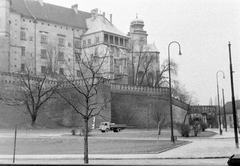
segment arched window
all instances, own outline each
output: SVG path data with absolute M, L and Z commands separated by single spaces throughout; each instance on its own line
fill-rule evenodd
M 148 72 L 147 77 L 148 86 L 153 86 L 153 81 L 154 81 L 153 77 L 153 73 L 149 73 Z
M 140 86 L 142 78 L 144 73 L 141 71 L 139 73 L 138 71 L 137 78 L 137 82 L 136 80 L 138 86 L 139 84 Z

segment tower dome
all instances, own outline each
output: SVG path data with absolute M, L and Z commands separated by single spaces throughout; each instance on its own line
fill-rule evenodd
M 135 19 L 131 21 L 131 26 L 138 26 L 143 27 L 144 25 L 144 21 L 138 18 L 138 16 L 137 14 Z

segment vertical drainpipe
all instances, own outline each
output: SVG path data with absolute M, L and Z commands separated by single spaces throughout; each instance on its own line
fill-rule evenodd
M 36 39 L 37 35 L 36 32 L 37 32 L 36 28 L 37 22 L 35 17 L 34 22 L 34 61 L 35 65 L 34 70 L 35 76 L 37 73 L 37 61 L 36 48 Z
M 73 49 L 72 47 L 73 53 L 73 68 L 72 66 L 73 71 L 73 75 L 75 78 L 75 51 L 74 47 L 75 49 L 74 44 L 74 28 L 72 28 L 73 34 L 73 46 L 72 44 Z
M 8 72 L 10 73 L 11 72 L 10 69 L 11 64 L 10 59 L 10 58 L 11 52 L 10 54 L 11 48 L 10 49 L 11 45 L 11 42 L 10 37 L 11 39 L 10 32 L 10 22 L 9 24 L 9 32 L 8 36 L 9 34 L 8 39 Z

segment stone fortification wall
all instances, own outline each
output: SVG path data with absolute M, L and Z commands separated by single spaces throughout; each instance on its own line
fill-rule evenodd
M 111 84 L 111 89 L 112 103 L 111 101 L 112 109 L 112 115 L 111 120 L 115 123 L 121 123 L 126 124 L 133 127 L 156 127 L 157 124 L 153 117 L 154 116 L 154 112 L 159 111 L 164 111 L 165 107 L 169 103 L 168 98 L 168 92 L 169 94 L 168 88 L 156 88 L 142 87 L 126 85 L 121 85 Z M 173 98 L 173 103 L 176 106 L 173 106 L 173 118 L 175 122 L 182 122 L 187 112 L 186 109 L 187 105 Z M 167 112 L 167 116 L 168 114 L 167 121 L 169 122 L 170 113 L 168 105 Z
M 50 124 L 54 124 L 60 126 L 68 127 L 75 126 L 82 126 L 81 116 L 73 110 L 73 108 L 62 102 L 57 100 L 51 100 L 44 104 L 40 112 L 41 116 L 46 118 L 37 118 L 37 124 L 40 124 L 44 125 L 42 122 Z M 21 107 L 21 110 L 27 111 L 23 104 L 21 100 L 21 93 L 20 95 L 18 89 L 21 85 L 20 81 L 18 78 L 19 74 L 7 73 L 0 73 L 0 100 L 2 104 L 9 105 L 8 110 L 16 110 L 16 108 Z M 96 113 L 100 113 L 93 119 L 89 119 L 89 126 L 97 128 L 101 122 L 106 120 L 110 121 L 111 115 L 110 86 L 106 84 L 100 84 L 98 87 L 98 92 L 96 96 L 92 98 L 93 102 L 101 103 L 95 111 Z M 60 87 L 66 95 L 73 96 L 79 101 L 84 101 L 84 98 L 72 88 L 70 88 L 69 83 L 63 83 Z M 83 81 L 76 81 L 76 85 L 83 86 Z M 48 85 L 46 88 L 51 85 L 55 83 L 54 81 L 47 81 Z M 24 116 L 19 116 L 19 123 L 23 124 L 22 123 L 23 119 L 21 118 Z M 80 107 L 81 111 L 85 110 L 83 106 L 80 104 L 77 106 Z M 29 122 L 30 119 L 28 114 L 22 114 L 26 116 Z M 47 118 L 49 122 L 45 122 Z M 15 120 L 18 124 L 18 120 Z M 28 122 L 25 123 L 28 124 Z
M 162 110 L 164 105 L 168 104 L 168 88 L 155 88 L 135 86 L 113 84 L 108 83 L 99 85 L 97 95 L 93 100 L 99 103 L 106 103 L 97 108 L 97 113 L 99 110 L 99 114 L 93 119 L 89 121 L 91 126 L 97 129 L 102 121 L 109 121 L 117 123 L 124 123 L 130 126 L 141 127 L 156 127 L 156 123 L 152 118 L 154 110 Z M 52 100 L 47 103 L 44 107 L 43 114 L 51 121 L 59 125 L 68 127 L 75 126 L 81 126 L 81 116 L 75 112 L 72 108 L 61 102 Z M 1 96 L 10 101 L 16 98 L 17 94 L 14 88 L 20 84 L 18 79 L 16 79 L 17 74 L 2 73 L 0 78 L 1 88 Z M 173 108 L 173 115 L 174 121 L 182 121 L 186 113 L 186 104 L 183 103 L 177 100 L 173 99 L 173 104 L 175 105 Z M 68 83 L 65 83 L 61 86 L 68 95 L 75 96 L 80 101 L 85 99 L 81 95 L 77 95 L 74 90 L 70 88 Z M 83 82 L 78 81 L 79 86 L 81 86 Z M 52 84 L 51 80 L 48 84 Z M 39 122 L 41 124 L 41 118 Z M 81 109 L 84 110 L 83 106 Z

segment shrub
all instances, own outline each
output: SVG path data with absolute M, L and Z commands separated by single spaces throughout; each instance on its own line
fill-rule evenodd
M 85 132 L 85 128 L 83 127 L 74 127 L 70 129 L 72 130 L 71 131 L 72 135 L 76 135 L 79 130 L 79 136 L 84 136 Z M 90 126 L 88 129 L 88 135 L 91 131 L 92 129 Z
M 190 129 L 190 125 L 188 124 L 180 123 L 175 124 L 177 125 L 177 129 L 180 134 L 184 137 L 189 137 Z
M 201 129 L 199 122 L 196 121 L 193 125 L 192 127 L 193 127 L 194 136 L 195 136 L 199 135 L 197 134 L 200 133 Z
M 84 137 L 85 133 L 85 127 L 80 127 L 80 135 L 79 133 L 80 137 L 82 134 Z M 88 130 L 88 136 L 89 134 L 92 130 L 92 129 L 89 125 Z
M 76 128 L 75 127 L 71 129 L 71 131 L 72 135 L 76 135 Z
M 201 122 L 200 125 L 202 131 L 205 131 L 206 127 L 207 129 L 207 124 L 203 122 Z

